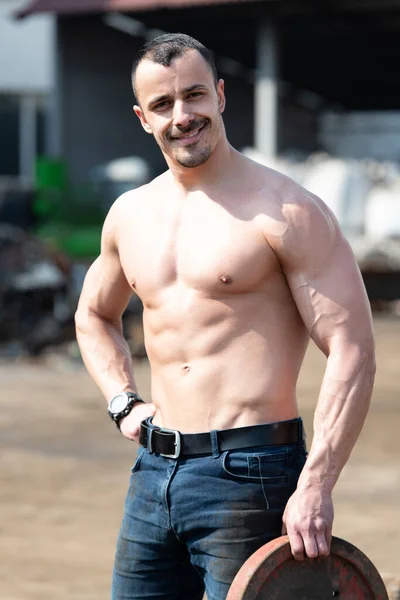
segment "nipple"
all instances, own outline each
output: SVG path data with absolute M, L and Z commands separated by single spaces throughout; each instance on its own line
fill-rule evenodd
M 219 280 L 223 283 L 228 284 L 232 283 L 232 279 L 231 276 L 225 273 L 221 275 L 220 274 Z

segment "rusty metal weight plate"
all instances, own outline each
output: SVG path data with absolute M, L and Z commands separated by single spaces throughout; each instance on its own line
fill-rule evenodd
M 379 573 L 371 561 L 358 548 L 342 539 L 333 536 L 330 556 L 300 561 L 294 561 L 287 536 L 282 536 L 263 546 L 246 561 L 237 574 L 231 586 L 226 600 L 325 600 L 336 598 L 343 600 L 388 600 L 388 594 Z

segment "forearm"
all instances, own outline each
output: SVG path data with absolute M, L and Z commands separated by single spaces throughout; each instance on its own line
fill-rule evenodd
M 330 353 L 314 418 L 314 434 L 312 444 L 306 464 L 300 477 L 298 487 L 303 488 L 315 486 L 330 494 L 343 468 L 346 463 L 363 426 L 369 408 L 375 373 L 375 364 L 373 347 L 367 348 L 349 344 Z
M 78 312 L 76 316 L 76 335 L 84 363 L 89 373 L 108 401 L 120 391 L 136 391 L 131 355 L 128 344 L 123 336 L 121 322 L 115 323 L 106 320 L 90 312 Z

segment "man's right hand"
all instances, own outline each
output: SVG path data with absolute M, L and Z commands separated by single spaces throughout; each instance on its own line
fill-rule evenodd
M 140 423 L 149 417 L 154 416 L 156 409 L 153 403 L 146 403 L 138 402 L 129 414 L 120 421 L 120 429 L 122 434 L 129 440 L 139 443 Z

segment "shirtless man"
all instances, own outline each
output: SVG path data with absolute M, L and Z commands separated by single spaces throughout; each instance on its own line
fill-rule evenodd
M 369 305 L 356 261 L 329 208 L 319 199 L 289 179 L 242 156 L 227 141 L 222 116 L 225 106 L 224 82 L 217 77 L 211 57 L 203 45 L 183 34 L 162 36 L 144 46 L 133 68 L 133 85 L 137 103 L 134 110 L 146 132 L 153 135 L 166 160 L 169 169 L 147 185 L 122 195 L 113 205 L 104 223 L 101 254 L 87 273 L 76 316 L 77 334 L 85 364 L 109 403 L 109 412 L 126 438 L 142 443 L 132 473 L 115 560 L 112 600 L 128 599 L 201 600 L 205 589 L 209 600 L 224 600 L 234 575 L 246 558 L 267 541 L 287 531 L 295 559 L 329 554 L 333 517 L 332 490 L 360 432 L 369 407 L 375 370 L 373 332 Z M 327 357 L 327 366 L 315 414 L 313 441 L 307 458 L 296 400 L 296 382 L 310 337 Z M 134 290 L 143 301 L 145 341 L 151 368 L 152 399 L 147 404 L 121 392 L 137 392 L 129 350 L 122 334 L 121 317 Z

